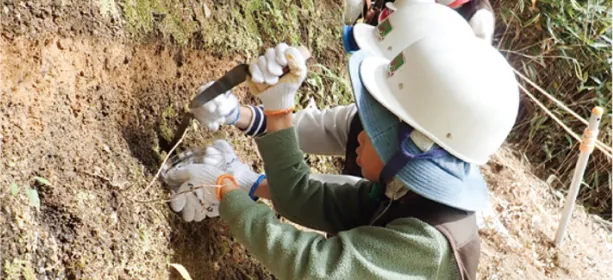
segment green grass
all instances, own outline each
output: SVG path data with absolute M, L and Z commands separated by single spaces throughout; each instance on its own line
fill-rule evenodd
M 195 1 L 188 2 L 175 0 L 119 0 L 118 4 L 121 8 L 123 17 L 126 23 L 127 31 L 137 38 L 144 38 L 152 36 L 157 33 L 153 31 L 159 31 L 171 41 L 181 45 L 185 45 L 189 43 L 192 35 L 200 23 L 205 21 L 203 8 L 202 4 Z
M 594 105 L 605 108 L 605 115 L 602 120 L 599 140 L 611 146 L 611 114 L 612 110 L 611 101 L 611 2 L 602 0 L 576 1 L 538 0 L 533 8 L 530 0 L 504 2 L 498 6 L 498 26 L 503 35 L 500 47 L 515 67 L 587 120 Z M 542 170 L 545 176 L 552 174 L 559 178 L 555 186 L 562 189 L 567 189 L 573 173 L 578 153 L 578 144 L 538 108 L 526 101 L 526 115 L 514 131 L 512 138 L 521 145 L 531 161 Z M 586 184 L 582 188 L 580 199 L 589 211 L 601 214 L 606 218 L 611 219 L 611 161 L 600 152 L 595 150 L 584 179 Z M 543 96 L 536 95 L 542 102 L 579 135 L 584 131 L 585 125 L 557 107 Z M 524 83 L 531 92 L 536 93 L 530 86 Z

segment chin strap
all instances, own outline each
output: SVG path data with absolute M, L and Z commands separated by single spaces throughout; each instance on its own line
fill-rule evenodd
M 404 123 L 400 123 L 398 130 L 398 135 L 399 149 L 385 165 L 381 171 L 379 180 L 382 185 L 386 185 L 386 183 L 392 181 L 397 174 L 407 164 L 412 160 L 422 160 L 442 157 L 448 153 L 446 151 L 438 147 L 419 154 L 413 154 L 405 148 L 408 143 L 407 141 L 411 141 L 410 136 L 413 131 L 413 128 Z

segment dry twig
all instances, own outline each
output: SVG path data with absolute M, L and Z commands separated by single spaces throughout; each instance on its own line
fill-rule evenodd
M 162 199 L 142 200 L 136 200 L 128 198 L 129 199 L 134 202 L 139 203 L 145 204 L 156 203 L 166 203 L 171 202 L 174 198 L 171 197 L 170 199 Z M 190 188 L 192 189 L 180 192 L 179 192 L 173 195 L 174 196 L 175 196 L 187 193 L 192 193 L 199 189 L 202 189 L 208 187 L 213 187 L 217 188 L 222 186 L 220 185 L 211 185 L 203 184 Z
M 588 125 L 588 121 L 570 109 L 565 104 L 558 100 L 532 81 L 517 70 L 513 69 L 516 74 L 533 87 L 538 91 L 544 95 L 558 106 L 577 119 L 587 126 Z M 611 153 L 613 151 L 610 147 L 598 140 L 597 140 L 595 145 Z
M 181 137 L 177 142 L 171 149 L 167 154 L 164 160 L 161 164 L 156 173 L 156 174 L 149 183 L 147 187 L 133 197 L 137 197 L 147 192 L 155 182 L 159 176 L 164 166 L 174 151 L 182 142 L 190 129 L 189 130 L 189 126 L 188 129 L 186 129 Z M 121 191 L 125 191 L 131 188 L 133 186 L 131 186 Z
M 576 134 L 569 128 L 558 118 L 551 112 L 526 89 L 520 84 L 519 86 L 522 91 L 533 100 L 533 102 L 537 105 L 558 124 L 572 137 L 579 142 L 582 141 L 581 137 Z M 597 144 L 596 143 L 595 148 L 597 149 L 609 158 L 613 160 L 613 155 L 606 149 Z

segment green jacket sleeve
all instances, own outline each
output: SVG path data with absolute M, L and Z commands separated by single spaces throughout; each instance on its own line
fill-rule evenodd
M 434 228 L 414 218 L 397 219 L 384 227 L 363 226 L 341 232 L 337 236 L 327 239 L 317 233 L 300 231 L 291 225 L 280 223 L 275 217 L 275 213 L 264 204 L 253 202 L 245 192 L 233 191 L 224 196 L 220 206 L 221 217 L 228 223 L 235 238 L 245 246 L 252 254 L 279 279 L 289 280 L 296 279 L 459 279 L 460 275 L 451 250 L 444 236 Z
M 272 133 L 257 139 L 258 147 L 263 159 L 272 201 L 276 210 L 284 217 L 298 224 L 314 229 L 329 232 L 337 232 L 363 225 L 368 224 L 377 206 L 375 202 L 368 197 L 373 184 L 367 181 L 360 181 L 357 186 L 348 184 L 343 185 L 331 184 L 325 184 L 315 180 L 309 180 L 310 169 L 304 160 L 304 156 L 298 145 L 294 127 Z

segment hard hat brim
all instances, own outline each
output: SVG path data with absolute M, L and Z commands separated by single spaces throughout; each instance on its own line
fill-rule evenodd
M 353 29 L 353 33 L 354 39 L 357 44 L 361 50 L 365 50 L 377 56 L 384 56 L 379 47 L 376 35 L 375 28 L 377 27 L 370 25 L 361 23 L 355 25 Z
M 467 163 L 449 154 L 448 154 L 440 158 L 412 161 L 402 168 L 396 177 L 408 188 L 414 192 L 426 198 L 461 210 L 474 211 L 486 208 L 489 200 L 486 185 L 476 165 Z M 387 60 L 375 57 L 372 53 L 361 50 L 352 55 L 349 62 L 349 72 L 356 103 L 364 129 L 371 141 L 377 153 L 385 163 L 400 149 L 397 137 L 398 125 L 403 121 L 386 108 L 390 102 L 385 105 L 379 102 L 365 85 L 367 80 L 372 84 L 385 77 Z M 415 154 L 422 153 L 412 141 L 407 141 L 404 149 Z M 378 78 L 373 78 L 379 74 Z

